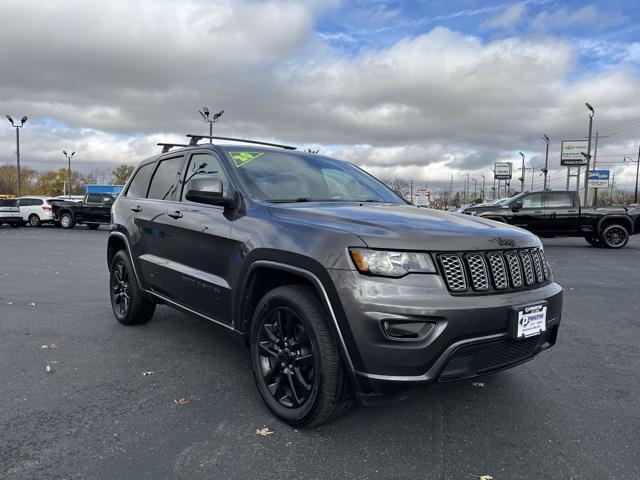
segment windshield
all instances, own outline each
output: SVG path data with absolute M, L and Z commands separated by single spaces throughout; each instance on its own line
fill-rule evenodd
M 239 174 L 250 188 L 252 196 L 258 199 L 274 202 L 330 201 L 350 201 L 396 203 L 405 203 L 398 195 L 373 177 L 356 167 L 348 163 L 312 154 L 307 154 L 262 150 L 238 147 L 239 148 L 227 148 L 226 152 Z

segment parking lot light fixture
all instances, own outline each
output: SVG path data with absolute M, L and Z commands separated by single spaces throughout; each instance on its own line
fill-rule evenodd
M 17 197 L 21 197 L 21 182 L 20 159 L 20 140 L 19 129 L 22 128 L 29 118 L 25 114 L 21 119 L 20 125 L 14 122 L 13 118 L 7 114 L 6 117 L 10 123 L 12 127 L 16 129 L 16 149 L 17 171 Z
M 548 159 L 549 149 L 550 139 L 545 133 L 542 138 L 544 139 L 546 143 L 545 162 L 544 168 L 543 171 L 544 176 L 543 185 L 543 191 L 547 191 L 547 186 L 548 164 Z
M 62 150 L 64 151 L 62 152 L 66 158 L 68 162 L 68 180 L 67 191 L 68 197 L 70 200 L 71 196 L 71 158 L 75 155 L 75 151 L 74 151 L 70 154 L 67 153 L 66 150 Z
M 588 139 L 587 151 L 586 156 L 586 167 L 584 179 L 584 206 L 588 206 L 588 182 L 591 154 L 592 127 L 593 123 L 593 117 L 595 113 L 594 108 L 588 103 L 584 103 L 590 112 L 589 116 Z
M 209 123 L 209 136 L 211 137 L 213 134 L 213 129 L 212 131 L 213 124 L 217 122 L 222 115 L 224 114 L 224 110 L 219 111 L 219 112 L 214 114 L 212 118 L 210 118 L 210 113 L 209 108 L 205 106 L 199 113 L 203 118 L 205 122 Z M 212 143 L 212 138 L 210 138 L 208 143 Z

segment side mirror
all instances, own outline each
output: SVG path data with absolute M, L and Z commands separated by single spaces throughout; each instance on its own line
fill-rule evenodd
M 516 211 L 522 208 L 523 206 L 523 205 L 522 201 L 517 201 L 511 204 L 512 211 Z
M 105 206 L 109 207 L 113 205 L 113 199 L 110 198 L 110 199 L 105 200 Z
M 188 182 L 187 187 L 186 199 L 193 202 L 206 204 L 223 206 L 226 208 L 232 208 L 235 204 L 235 198 L 225 198 L 223 195 L 223 182 L 218 178 L 194 178 Z

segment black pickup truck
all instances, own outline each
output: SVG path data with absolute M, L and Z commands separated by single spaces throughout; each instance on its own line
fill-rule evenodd
M 82 202 L 74 202 L 70 201 L 62 202 L 57 202 L 52 205 L 52 211 L 55 223 L 65 229 L 73 228 L 77 224 L 86 224 L 88 228 L 93 229 L 99 228 L 100 224 L 106 224 L 111 222 L 111 208 L 116 197 L 109 193 L 87 193 Z
M 491 219 L 523 228 L 533 232 L 542 237 L 565 236 L 584 237 L 592 246 L 611 248 L 620 248 L 626 245 L 630 235 L 640 232 L 640 210 L 627 207 L 581 207 L 578 195 L 575 191 L 546 191 L 544 192 L 526 192 L 516 196 L 501 205 L 467 208 L 463 213 Z

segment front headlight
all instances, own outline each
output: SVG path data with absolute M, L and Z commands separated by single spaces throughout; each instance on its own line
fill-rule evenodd
M 436 273 L 435 265 L 429 253 L 408 252 L 383 251 L 359 248 L 351 248 L 349 251 L 356 267 L 360 273 L 393 277 L 400 277 L 410 273 Z

